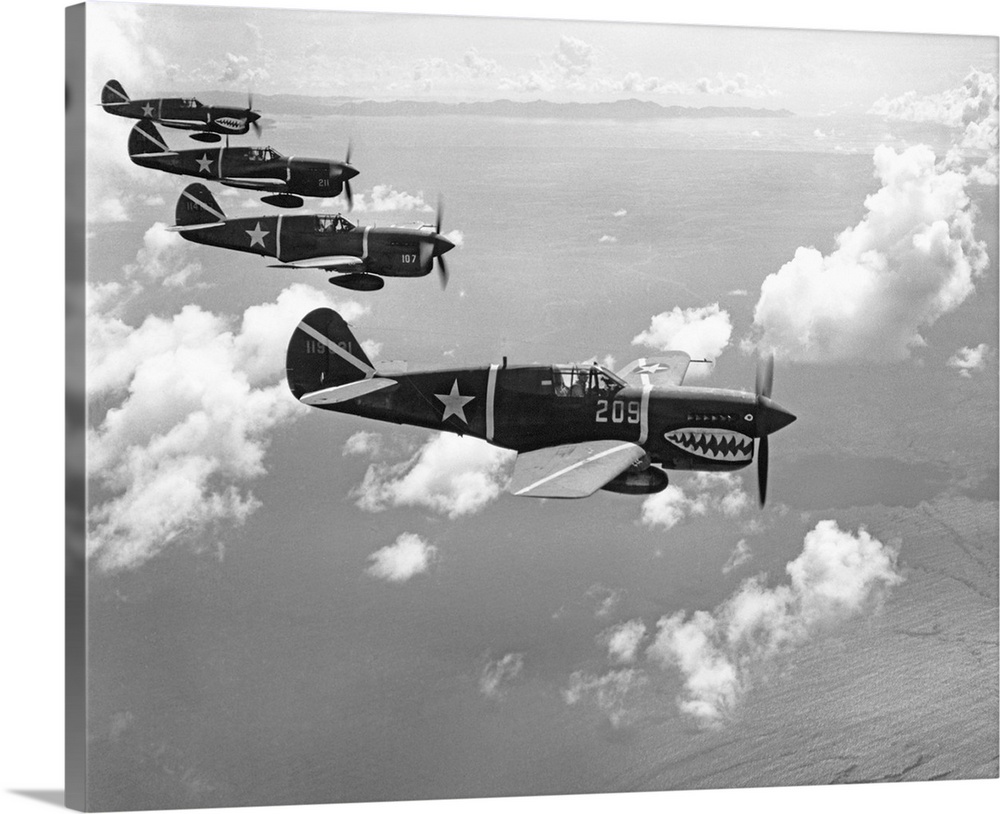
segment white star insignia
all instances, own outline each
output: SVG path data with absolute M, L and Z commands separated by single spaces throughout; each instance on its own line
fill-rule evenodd
M 152 117 L 153 111 L 153 107 L 151 103 L 147 103 L 146 105 L 142 107 L 143 112 L 145 117 Z
M 254 230 L 245 230 L 250 238 L 250 248 L 257 244 L 264 248 L 264 239 L 270 232 L 262 229 L 259 221 L 258 221 Z
M 668 370 L 670 366 L 662 365 L 658 363 L 642 365 L 637 367 L 637 372 L 651 374 L 663 370 Z
M 464 411 L 464 406 L 475 398 L 475 396 L 462 396 L 459 391 L 458 383 L 456 378 L 448 395 L 434 394 L 445 406 L 444 412 L 441 420 L 444 422 L 452 415 L 458 416 L 464 423 L 468 424 Z
M 196 159 L 196 162 L 199 166 L 199 172 L 205 172 L 206 174 L 210 174 L 210 167 L 212 160 L 208 157 L 206 152 L 200 159 Z

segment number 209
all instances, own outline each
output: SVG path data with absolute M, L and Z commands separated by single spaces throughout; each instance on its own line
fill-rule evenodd
M 621 423 L 626 422 L 632 424 L 640 423 L 640 403 L 636 401 L 627 401 L 615 400 L 609 403 L 608 399 L 599 399 L 597 403 L 597 411 L 595 419 L 597 423 Z

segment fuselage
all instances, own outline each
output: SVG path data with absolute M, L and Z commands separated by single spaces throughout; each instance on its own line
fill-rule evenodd
M 181 232 L 183 237 L 194 242 L 276 258 L 283 263 L 322 257 L 340 256 L 361 258 L 365 264 L 365 270 L 385 276 L 412 277 L 427 275 L 431 268 L 430 260 L 433 254 L 436 237 L 430 227 L 392 227 L 356 226 L 336 215 L 287 215 L 280 214 L 249 218 L 232 218 L 215 227 Z
M 386 421 L 475 436 L 502 447 L 524 452 L 551 446 L 605 439 L 629 441 L 644 447 L 652 462 L 670 469 L 733 470 L 747 466 L 753 460 L 757 404 L 754 394 L 733 390 L 684 386 L 624 386 L 597 367 L 561 365 L 495 366 L 467 368 L 392 376 L 397 385 L 338 404 L 319 406 L 325 409 Z
M 159 153 L 153 152 L 131 152 L 132 161 L 142 166 L 170 173 L 217 181 L 229 186 L 318 197 L 337 197 L 343 190 L 343 182 L 356 176 L 358 171 L 345 162 L 297 156 L 284 156 L 268 147 L 220 147 Z
M 246 134 L 252 122 L 259 118 L 259 113 L 243 108 L 204 105 L 195 99 L 173 98 L 150 99 L 106 102 L 102 105 L 106 111 L 114 115 L 136 119 L 147 119 L 175 129 L 185 129 L 235 135 Z

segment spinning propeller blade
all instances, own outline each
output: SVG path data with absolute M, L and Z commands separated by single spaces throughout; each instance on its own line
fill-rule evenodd
M 764 359 L 758 359 L 755 387 L 756 399 L 756 429 L 758 437 L 757 468 L 759 499 L 762 508 L 765 504 L 766 498 L 769 454 L 768 435 L 769 429 L 766 417 L 773 384 L 774 357 L 772 352 Z
M 443 254 L 455 245 L 440 235 L 442 227 L 443 213 L 443 198 L 439 195 L 436 215 L 435 232 L 436 242 L 435 253 L 438 265 L 439 277 L 442 289 L 446 288 L 448 281 L 448 273 Z

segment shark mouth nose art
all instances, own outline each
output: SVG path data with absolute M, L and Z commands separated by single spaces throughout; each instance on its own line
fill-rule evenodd
M 689 453 L 716 461 L 735 462 L 750 462 L 753 457 L 754 443 L 753 438 L 738 432 L 728 430 L 697 428 L 686 428 L 665 432 L 664 438 Z

